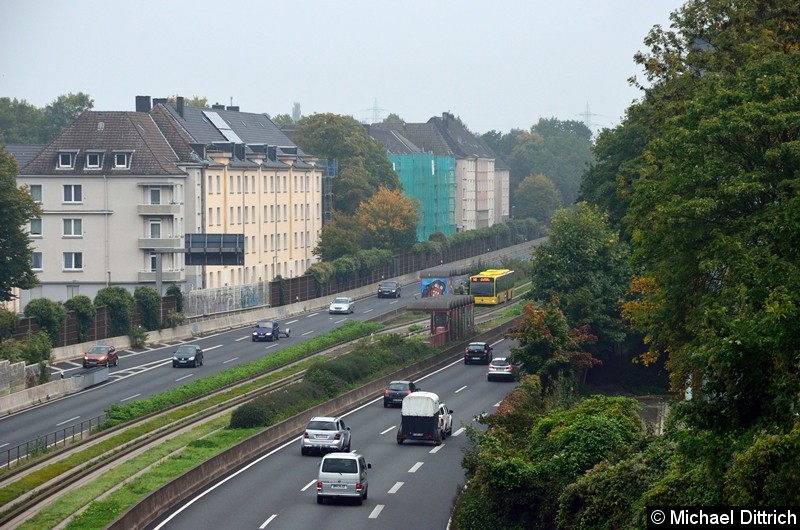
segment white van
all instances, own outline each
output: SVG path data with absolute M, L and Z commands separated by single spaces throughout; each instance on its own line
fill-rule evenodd
M 335 452 L 326 454 L 321 460 L 317 484 L 317 503 L 322 504 L 325 498 L 332 498 L 339 497 L 355 499 L 360 506 L 368 496 L 368 469 L 371 469 L 371 464 L 366 461 L 363 455 L 352 452 Z

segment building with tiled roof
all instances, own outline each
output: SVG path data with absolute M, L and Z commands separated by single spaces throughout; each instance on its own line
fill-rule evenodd
M 421 200 L 424 208 L 426 203 L 435 200 L 442 204 L 442 198 L 452 188 L 437 182 L 437 170 L 433 169 L 424 177 L 428 182 L 419 183 L 420 176 L 417 167 L 422 165 L 415 160 L 421 152 L 433 157 L 442 157 L 454 160 L 453 195 L 448 201 L 453 210 L 452 225 L 459 231 L 483 228 L 503 221 L 509 217 L 509 169 L 485 143 L 470 132 L 451 113 L 443 113 L 442 117 L 433 117 L 425 123 L 382 123 L 369 125 L 369 132 L 372 137 L 384 144 L 407 193 Z M 440 205 L 433 210 L 440 217 L 444 215 L 445 207 Z M 447 229 L 439 229 L 446 234 L 451 235 Z M 446 226 L 442 221 L 438 221 L 439 225 Z M 412 171 L 404 177 L 403 172 Z
M 86 111 L 20 169 L 17 183 L 27 185 L 42 209 L 42 218 L 32 220 L 29 227 L 33 250 L 33 267 L 40 285 L 19 294 L 22 307 L 31 299 L 41 297 L 62 301 L 79 294 L 93 298 L 102 287 L 120 285 L 132 289 L 141 284 L 154 284 L 156 253 L 162 253 L 163 281 L 184 282 L 183 249 L 183 228 L 185 219 L 193 213 L 185 203 L 186 193 L 193 193 L 180 159 L 149 115 L 132 112 L 108 112 Z
M 150 115 L 179 152 L 190 151 L 193 158 L 207 162 L 200 170 L 198 197 L 202 198 L 203 207 L 193 228 L 197 233 L 218 234 L 243 234 L 245 239 L 245 262 L 243 266 L 225 265 L 209 265 L 187 280 L 195 285 L 210 288 L 270 281 L 277 276 L 290 277 L 302 275 L 317 258 L 311 253 L 318 241 L 322 226 L 323 169 L 315 158 L 304 153 L 264 114 L 241 112 L 237 107 L 214 105 L 210 108 L 186 106 L 180 96 L 173 105 L 165 99 L 152 99 L 139 95 L 136 106 L 138 111 Z

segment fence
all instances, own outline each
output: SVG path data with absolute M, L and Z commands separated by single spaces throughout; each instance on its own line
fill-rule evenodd
M 65 428 L 40 436 L 35 439 L 8 449 L 0 453 L 4 454 L 6 467 L 11 468 L 12 464 L 18 465 L 26 460 L 60 446 L 65 446 L 69 443 L 79 441 L 92 434 L 92 429 L 97 427 L 105 421 L 105 414 L 93 418 L 77 423 Z
M 253 284 L 219 287 L 220 288 L 201 289 L 185 292 L 183 298 L 183 313 L 187 318 L 191 318 L 254 308 L 269 305 L 270 293 L 270 284 L 265 282 Z

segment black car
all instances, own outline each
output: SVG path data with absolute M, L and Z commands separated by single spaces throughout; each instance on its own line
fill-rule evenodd
M 187 366 L 191 366 L 195 367 L 203 365 L 203 351 L 200 346 L 185 344 L 179 346 L 175 351 L 173 355 L 172 364 L 173 367 Z
M 493 349 L 487 342 L 472 342 L 466 347 L 464 355 L 464 364 L 470 364 L 473 362 L 478 362 L 482 364 L 489 364 L 493 357 L 492 353 Z
M 383 403 L 384 407 L 395 406 L 400 406 L 403 400 L 408 394 L 420 390 L 413 381 L 391 381 L 385 390 L 384 393 Z
M 274 321 L 258 321 L 252 331 L 252 341 L 277 341 L 280 337 L 280 330 L 278 322 Z
M 382 281 L 379 285 L 377 295 L 378 298 L 388 297 L 397 298 L 401 297 L 401 286 L 399 282 L 395 281 Z

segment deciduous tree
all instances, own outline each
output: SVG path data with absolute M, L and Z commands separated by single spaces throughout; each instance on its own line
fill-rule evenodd
M 370 199 L 360 204 L 355 216 L 359 225 L 363 227 L 365 240 L 362 244 L 363 249 L 376 248 L 397 251 L 404 251 L 410 249 L 416 241 L 416 232 L 418 221 L 418 204 L 414 199 L 407 197 L 399 190 L 391 190 L 382 186 Z

